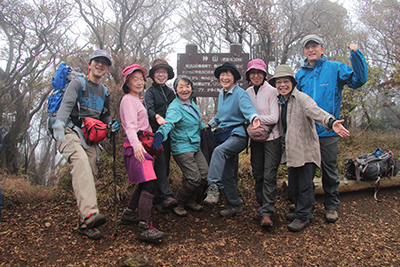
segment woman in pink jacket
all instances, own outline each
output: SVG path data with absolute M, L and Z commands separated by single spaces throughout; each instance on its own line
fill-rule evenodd
M 259 207 L 254 217 L 255 219 L 260 220 L 261 227 L 272 227 L 273 223 L 270 217 L 274 214 L 274 210 L 277 188 L 277 171 L 280 163 L 281 149 L 279 130 L 277 125 L 279 117 L 279 109 L 277 101 L 278 91 L 267 82 L 267 74 L 266 65 L 262 59 L 254 59 L 248 63 L 246 74 L 246 79 L 252 86 L 246 90 L 249 95 L 256 110 L 261 119 L 262 127 L 264 126 L 266 130 L 270 131 L 269 137 L 265 140 L 251 140 L 250 146 L 251 148 L 251 162 L 253 175 L 255 179 L 255 191 L 256 197 Z
M 124 94 L 120 104 L 120 111 L 121 123 L 127 136 L 125 140 L 123 152 L 125 165 L 127 170 L 128 177 L 128 181 L 133 184 L 138 184 L 131 196 L 128 204 L 122 215 L 121 223 L 126 224 L 135 224 L 139 223 L 139 239 L 152 242 L 160 242 L 164 236 L 163 232 L 157 230 L 153 225 L 151 218 L 152 203 L 156 187 L 156 176 L 153 168 L 154 162 L 154 158 L 148 154 L 138 139 L 137 131 L 142 130 L 151 131 L 146 109 L 140 100 L 139 95 L 143 90 L 147 75 L 147 71 L 139 65 L 135 64 L 125 68 L 122 73 L 124 81 L 122 87 Z

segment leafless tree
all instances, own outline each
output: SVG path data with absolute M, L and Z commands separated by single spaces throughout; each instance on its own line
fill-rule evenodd
M 71 41 L 67 40 L 65 34 L 71 24 L 67 17 L 72 7 L 68 1 L 62 0 L 47 1 L 43 0 L 10 2 L 6 0 L 0 3 L 0 35 L 2 39 L 2 48 L 0 56 L 6 63 L 6 67 L 0 71 L 0 124 L 5 134 L 0 159 L 1 166 L 6 168 L 11 172 L 15 173 L 19 171 L 18 153 L 20 146 L 27 135 L 32 134 L 29 130 L 33 118 L 42 107 L 50 90 L 48 86 L 50 81 L 49 72 L 57 59 L 57 55 L 65 50 L 66 46 L 71 45 Z

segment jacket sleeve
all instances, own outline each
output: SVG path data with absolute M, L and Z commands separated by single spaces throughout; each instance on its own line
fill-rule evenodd
M 138 139 L 137 135 L 138 127 L 138 112 L 134 102 L 129 99 L 124 97 L 122 100 L 120 105 L 121 123 L 124 128 L 126 134 L 129 141 L 129 142 L 134 149 L 140 145 L 141 145 L 141 143 Z
M 239 104 L 239 108 L 244 117 L 252 123 L 255 117 L 256 118 L 257 117 L 261 120 L 257 113 L 256 109 L 255 109 L 251 100 L 250 97 L 246 91 L 243 91 L 243 92 L 240 97 Z
M 162 133 L 164 137 L 163 142 L 167 140 L 168 138 L 168 134 L 175 128 L 175 124 L 179 122 L 182 118 L 182 114 L 181 113 L 175 105 L 171 104 L 171 105 L 167 110 L 167 112 L 165 120 L 169 122 L 167 124 L 161 125 L 157 131 L 158 132 Z
M 334 116 L 330 114 L 318 106 L 314 100 L 310 97 L 308 95 L 302 94 L 304 95 L 302 98 L 304 109 L 305 115 L 309 118 L 313 119 L 315 122 L 324 127 L 326 131 L 330 131 L 331 129 L 328 124 L 329 124 L 330 117 L 334 119 Z
M 82 84 L 79 78 L 77 78 L 72 81 L 71 81 L 67 87 L 65 92 L 59 109 L 57 113 L 57 120 L 61 121 L 65 123 L 66 123 L 73 109 L 76 104 L 80 89 L 82 88 Z
M 356 89 L 360 87 L 366 83 L 368 76 L 368 68 L 364 55 L 358 50 L 354 51 L 351 51 L 350 58 L 353 69 L 352 71 L 350 68 L 351 73 L 350 77 L 346 80 L 346 84 L 351 88 Z M 342 78 L 342 74 L 340 75 L 341 77 L 339 78 Z
M 156 122 L 155 115 L 156 117 L 155 106 L 154 94 L 151 90 L 147 90 L 144 96 L 145 104 L 147 111 L 150 123 L 151 124 L 157 123 Z
M 270 114 L 266 115 L 262 115 L 258 114 L 261 120 L 261 123 L 267 125 L 272 125 L 277 123 L 279 119 L 279 108 L 277 98 L 277 94 L 273 93 L 275 94 L 270 93 L 267 98 L 266 101 L 266 105 L 268 105 L 270 110 Z

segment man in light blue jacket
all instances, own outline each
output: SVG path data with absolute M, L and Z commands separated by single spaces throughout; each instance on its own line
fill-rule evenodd
M 324 54 L 325 50 L 323 39 L 313 33 L 304 37 L 301 42 L 306 59 L 302 63 L 302 67 L 296 74 L 296 79 L 298 82 L 297 88 L 314 99 L 319 106 L 330 114 L 334 115 L 336 120 L 340 120 L 340 111 L 343 88 L 345 84 L 351 88 L 356 89 L 364 85 L 368 77 L 368 71 L 367 64 L 363 55 L 358 49 L 358 45 L 354 44 L 347 45 L 350 51 L 350 59 L 353 68 L 341 62 L 329 61 Z M 340 204 L 338 187 L 340 182 L 337 165 L 338 135 L 333 131 L 328 132 L 322 127 L 316 124 L 320 143 L 323 176 L 322 177 L 323 188 L 326 194 L 324 205 L 326 210 L 326 218 L 327 222 L 335 222 L 338 218 L 337 210 Z

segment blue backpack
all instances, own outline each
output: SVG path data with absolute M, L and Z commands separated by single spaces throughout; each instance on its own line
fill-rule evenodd
M 72 68 L 67 66 L 65 62 L 62 62 L 57 69 L 55 75 L 52 79 L 52 83 L 54 88 L 49 96 L 47 104 L 47 113 L 48 111 L 47 126 L 48 132 L 51 136 L 53 131 L 52 126 L 56 120 L 57 115 L 57 111 L 59 110 L 65 91 L 69 83 L 73 80 L 78 77 L 81 81 L 82 87 L 77 97 L 77 101 L 81 98 L 83 93 L 86 89 L 86 77 L 83 73 L 72 71 Z M 103 85 L 105 94 L 105 101 L 108 95 L 108 89 Z

